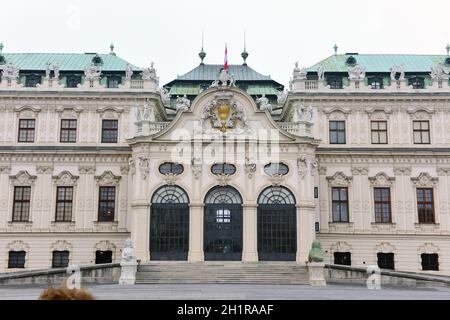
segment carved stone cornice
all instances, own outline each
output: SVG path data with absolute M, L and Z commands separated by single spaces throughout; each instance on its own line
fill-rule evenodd
M 20 171 L 15 175 L 11 175 L 9 176 L 11 181 L 14 186 L 29 186 L 34 185 L 37 176 L 33 175 L 30 175 L 27 171 L 24 170 Z
M 339 171 L 332 176 L 330 176 L 326 177 L 326 178 L 328 182 L 331 186 L 348 186 L 350 185 L 353 178 L 345 175 L 343 172 Z
M 394 167 L 393 172 L 394 170 L 394 175 L 401 175 L 410 176 L 411 174 L 411 167 L 407 166 L 408 167 Z
M 434 187 L 437 185 L 438 179 L 437 177 L 433 177 L 427 173 L 422 172 L 416 177 L 411 177 L 411 180 L 414 186 L 417 187 Z
M 367 175 L 369 170 L 368 171 L 368 167 L 352 167 L 351 169 L 352 175 Z
M 54 166 L 52 165 L 37 165 L 36 168 L 36 172 L 39 174 L 52 174 L 54 170 Z
M 59 175 L 53 176 L 52 175 L 53 182 L 54 180 L 55 185 L 60 186 L 75 186 L 79 177 L 77 176 L 72 175 L 69 171 L 63 171 L 58 174 Z
M 382 172 L 378 173 L 375 176 L 371 177 L 368 178 L 372 186 L 392 186 L 395 180 L 395 177 L 389 177 L 386 173 Z
M 11 167 L 9 166 L 0 166 L 0 174 L 10 174 L 11 170 Z
M 95 176 L 95 181 L 96 179 L 97 184 L 104 186 L 110 186 L 108 185 L 115 186 L 119 185 L 119 184 L 121 177 L 122 176 L 118 176 L 114 175 L 111 171 L 104 171 L 101 175 L 97 176 Z
M 81 165 L 78 167 L 80 175 L 81 174 L 95 174 L 96 168 L 95 166 L 91 165 Z

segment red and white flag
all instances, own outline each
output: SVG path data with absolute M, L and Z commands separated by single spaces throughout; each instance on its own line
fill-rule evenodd
M 227 45 L 225 45 L 225 49 L 224 64 L 224 69 L 226 72 L 228 68 L 227 53 Z

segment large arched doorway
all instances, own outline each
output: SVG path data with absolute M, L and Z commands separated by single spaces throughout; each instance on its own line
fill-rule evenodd
M 296 261 L 297 241 L 296 212 L 295 199 L 294 195 L 286 188 L 279 186 L 272 186 L 263 190 L 258 198 L 257 222 L 258 244 L 258 255 L 260 261 Z
M 152 197 L 150 223 L 150 260 L 187 260 L 189 248 L 189 199 L 185 191 L 181 188 L 177 186 L 165 185 L 156 190 Z
M 205 197 L 204 222 L 204 255 L 205 261 L 240 261 L 242 258 L 242 243 L 243 239 L 242 226 L 242 199 L 238 191 L 230 186 L 226 187 L 218 186 L 211 189 Z

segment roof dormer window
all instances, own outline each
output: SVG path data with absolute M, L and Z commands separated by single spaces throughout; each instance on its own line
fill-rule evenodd
M 352 66 L 356 65 L 357 61 L 356 60 L 353 56 L 349 56 L 346 61 L 346 64 L 350 66 Z
M 102 65 L 103 63 L 103 62 L 100 56 L 96 55 L 92 58 L 92 62 L 95 66 Z

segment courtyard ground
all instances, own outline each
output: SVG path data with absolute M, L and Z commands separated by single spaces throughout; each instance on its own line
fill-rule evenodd
M 272 299 L 293 300 L 337 299 L 352 300 L 371 299 L 375 300 L 382 299 L 408 299 L 431 300 L 450 299 L 450 288 L 438 287 L 383 287 L 379 290 L 370 290 L 361 285 L 339 285 L 335 284 L 324 287 L 312 287 L 305 285 L 259 285 L 237 284 L 170 284 L 122 286 L 114 284 L 112 285 L 87 285 L 86 287 L 96 298 L 101 300 L 106 299 L 110 300 L 121 299 L 127 300 L 142 299 L 182 300 L 199 299 L 227 300 L 231 299 L 240 300 L 268 300 Z M 45 286 L 8 286 L 2 285 L 0 289 L 0 300 L 36 300 Z

